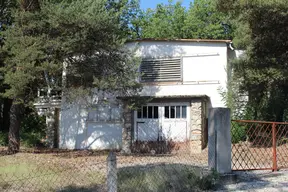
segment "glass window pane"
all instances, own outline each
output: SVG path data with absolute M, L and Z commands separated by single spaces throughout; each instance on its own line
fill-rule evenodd
M 187 114 L 187 107 L 186 106 L 182 106 L 182 118 L 186 118 Z
M 110 111 L 108 106 L 99 106 L 98 109 L 99 117 L 99 121 L 106 121 L 110 120 Z
M 97 114 L 96 110 L 92 110 L 88 112 L 88 120 L 91 121 L 97 121 Z
M 148 106 L 148 118 L 153 118 L 153 107 L 152 106 Z
M 158 119 L 159 117 L 158 110 L 158 106 L 154 106 L 154 118 Z
M 137 110 L 137 118 L 141 118 L 142 114 L 142 109 L 141 108 Z
M 147 118 L 147 106 L 143 106 L 143 118 Z
M 113 107 L 111 110 L 111 120 L 117 121 L 121 120 L 121 108 L 119 107 Z
M 171 106 L 170 109 L 170 118 L 175 118 L 175 106 Z
M 180 106 L 176 106 L 176 118 L 180 118 Z
M 164 115 L 165 118 L 169 118 L 169 106 L 165 106 Z

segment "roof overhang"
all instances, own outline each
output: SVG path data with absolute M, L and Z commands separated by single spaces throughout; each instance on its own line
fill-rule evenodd
M 130 42 L 198 42 L 215 43 L 232 43 L 232 41 L 230 40 L 226 40 L 210 39 L 162 39 L 150 38 L 147 38 L 143 39 L 130 40 L 126 41 L 129 43 Z
M 123 100 L 138 99 L 136 98 L 147 99 L 205 99 L 210 100 L 210 97 L 206 95 L 168 95 L 164 96 L 124 96 L 120 97 L 122 96 L 117 97 L 117 99 Z

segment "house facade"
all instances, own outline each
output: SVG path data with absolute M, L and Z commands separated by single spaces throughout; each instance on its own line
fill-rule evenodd
M 206 147 L 207 141 L 207 123 L 208 109 L 211 107 L 224 107 L 221 95 L 221 91 L 226 90 L 228 74 L 227 68 L 230 58 L 234 57 L 233 49 L 229 40 L 197 40 L 191 39 L 169 40 L 159 40 L 148 39 L 144 40 L 132 41 L 126 44 L 128 49 L 137 49 L 136 55 L 142 58 L 141 64 L 139 69 L 142 74 L 140 80 L 143 85 L 143 89 L 140 94 L 144 99 L 147 98 L 147 102 L 137 110 L 130 109 L 127 103 L 130 98 L 128 97 L 105 98 L 107 102 L 92 106 L 86 107 L 80 100 L 74 103 L 69 105 L 62 99 L 59 132 L 59 147 L 70 149 L 119 149 L 128 153 L 134 150 L 137 143 L 159 143 L 165 141 L 172 141 L 176 143 L 188 143 L 190 147 L 190 151 L 197 153 Z

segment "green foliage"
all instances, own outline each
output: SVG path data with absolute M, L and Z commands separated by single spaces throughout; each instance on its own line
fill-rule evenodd
M 171 1 L 170 1 L 168 5 L 160 4 L 158 4 L 156 10 L 149 9 L 145 12 L 142 13 L 143 15 L 141 22 L 141 37 L 144 38 L 169 38 L 167 39 L 179 38 L 184 37 L 184 21 L 186 17 L 187 13 L 184 7 L 182 7 L 180 1 L 173 5 Z
M 187 18 L 185 21 L 185 26 L 186 38 L 190 38 L 211 39 L 231 39 L 231 29 L 227 22 L 227 16 L 216 9 L 216 5 L 214 0 L 195 0 L 194 3 L 191 3 L 190 8 L 188 12 Z
M 246 127 L 236 122 L 232 122 L 231 127 L 231 142 L 234 144 L 239 143 L 241 141 L 245 141 L 247 137 L 246 131 Z
M 191 3 L 189 9 L 182 6 L 181 2 L 173 3 L 173 1 L 168 1 L 168 4 L 158 4 L 155 10 L 149 9 L 145 11 L 139 11 L 138 17 L 134 19 L 132 24 L 138 28 L 137 34 L 138 34 L 137 38 L 164 38 L 168 39 L 187 38 L 215 39 L 231 39 L 231 27 L 227 23 L 227 19 L 226 15 L 218 11 L 217 12 L 215 1 L 211 0 L 196 0 Z
M 8 144 L 8 133 L 6 132 L 1 131 L 0 134 L 0 146 L 7 146 Z
M 198 178 L 197 184 L 201 190 L 205 191 L 209 190 L 214 189 L 217 184 L 219 181 L 219 177 L 220 177 L 219 173 L 215 170 L 213 169 L 209 174 L 202 176 L 204 177 Z
M 26 147 L 33 147 L 44 144 L 42 140 L 45 138 L 46 134 L 46 120 L 45 116 L 40 116 L 34 113 L 31 113 L 24 118 L 21 124 L 20 137 L 21 143 Z
M 29 113 L 31 114 L 26 114 L 21 124 L 20 139 L 23 146 L 28 147 L 33 147 L 41 145 L 45 144 L 42 142 L 46 135 L 46 118 L 43 116 L 38 116 L 38 115 L 34 113 Z M 8 132 L 2 132 L 1 130 L 0 135 L 0 146 L 7 146 L 8 144 Z
M 21 124 L 20 139 L 22 144 L 26 147 L 33 147 L 41 145 L 43 145 L 43 141 L 41 141 L 45 138 L 46 132 L 45 133 L 46 127 L 46 118 L 43 116 L 38 116 L 37 114 L 33 113 L 28 113 L 30 114 L 26 114 Z M 0 132 L 0 146 L 7 146 L 8 144 L 8 132 Z
M 67 65 L 66 88 L 76 88 L 90 89 L 94 88 L 111 92 L 115 90 L 123 94 L 127 93 L 139 88 L 139 84 L 135 81 L 137 74 L 137 68 L 136 61 L 129 50 L 123 49 L 124 43 L 127 36 L 123 34 L 123 27 L 121 23 L 122 9 L 119 11 L 113 8 L 107 10 L 106 1 L 102 0 L 98 1 L 88 0 L 64 1 L 44 1 L 40 4 L 41 8 L 39 11 L 29 12 L 25 12 L 21 10 L 15 10 L 13 15 L 14 19 L 13 28 L 12 26 L 2 33 L 5 38 L 5 44 L 3 50 L 7 55 L 4 66 L 0 70 L 5 74 L 3 82 L 10 87 L 5 92 L 4 96 L 11 98 L 21 98 L 21 101 L 26 103 L 34 100 L 37 94 L 37 88 L 51 88 L 62 89 L 62 73 L 64 60 Z
M 99 91 L 124 95 L 138 93 L 141 86 L 136 80 L 138 75 L 137 71 L 138 67 L 133 52 L 124 48 L 124 43 L 129 36 L 125 26 L 130 24 L 124 20 L 129 18 L 130 12 L 126 14 L 124 10 L 131 10 L 126 6 L 131 5 L 131 1 L 119 2 L 110 6 L 106 0 L 78 0 L 74 1 L 66 0 L 48 0 L 42 1 L 34 0 L 32 1 L 19 1 L 19 5 L 15 6 L 10 6 L 6 19 L 10 16 L 11 25 L 5 25 L 5 30 L 2 29 L 2 16 L 0 23 L 1 28 L 0 31 L 1 45 L 0 54 L 0 93 L 2 97 L 11 98 L 13 102 L 11 115 L 15 117 L 10 125 L 10 130 L 13 130 L 15 138 L 10 138 L 9 150 L 15 152 L 19 149 L 19 142 L 17 137 L 19 130 L 19 121 L 21 121 L 21 113 L 22 103 L 31 108 L 37 97 L 38 88 L 59 90 L 63 92 L 64 97 L 68 97 L 72 90 L 85 90 L 82 93 L 95 89 Z M 38 139 L 39 135 L 32 133 L 25 136 L 26 140 L 30 140 L 34 144 Z M 63 66 L 65 66 L 66 77 L 62 79 Z M 0 11 L 3 10 L 1 6 Z
M 130 40 L 131 39 L 139 38 L 140 30 L 138 23 L 139 18 L 140 20 L 141 14 L 142 12 L 140 8 L 140 4 L 139 0 L 120 0 L 122 1 L 114 0 L 107 0 L 107 9 L 110 10 L 112 9 L 114 11 L 120 13 L 119 21 L 121 28 L 121 29 L 123 36 L 127 36 Z
M 261 1 L 255 0 L 244 3 L 240 1 L 229 1 L 224 5 L 222 0 L 218 0 L 218 6 L 232 17 L 231 21 L 236 29 L 234 33 L 235 37 L 233 41 L 235 42 L 237 47 L 246 49 L 245 57 L 234 63 L 233 70 L 233 83 L 237 84 L 237 88 L 233 88 L 234 93 L 240 92 L 246 94 L 248 99 L 245 104 L 246 112 L 245 116 L 253 119 L 271 121 L 286 121 L 287 117 L 288 101 L 287 103 L 288 93 L 287 75 L 288 71 L 287 55 L 288 43 L 282 43 L 288 41 L 287 33 L 288 13 L 287 2 L 283 0 L 275 1 Z

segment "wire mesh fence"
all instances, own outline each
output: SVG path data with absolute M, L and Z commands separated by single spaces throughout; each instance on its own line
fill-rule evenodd
M 288 123 L 280 122 L 267 122 L 263 121 L 241 120 L 233 120 L 232 123 L 232 127 L 231 131 L 232 137 L 232 170 L 273 170 L 275 171 L 279 168 L 288 168 L 288 162 L 287 158 L 288 150 Z
M 203 191 L 214 188 L 218 175 L 208 170 L 208 150 L 204 149 L 201 153 L 191 153 L 189 142 L 185 143 L 181 143 L 181 147 L 165 153 L 158 153 L 157 150 L 152 150 L 148 153 L 139 153 L 124 154 L 119 151 L 114 152 L 85 150 L 79 151 L 55 150 L 24 150 L 17 154 L 13 155 L 5 155 L 4 150 L 0 157 L 0 191 L 25 191 L 57 191 L 61 192 L 72 191 L 107 191 L 109 192 L 120 191 Z
M 288 174 L 284 172 L 277 175 L 272 175 L 271 169 L 273 168 L 273 143 L 276 144 L 276 157 L 277 169 L 287 168 L 287 150 L 288 126 L 284 123 L 280 123 L 270 124 L 266 122 L 258 122 L 232 121 L 231 131 L 232 135 L 232 168 L 239 165 L 242 170 L 249 170 L 258 166 L 266 162 L 268 167 L 270 168 L 269 172 L 237 172 L 237 181 L 233 184 L 223 184 L 222 177 L 218 174 L 208 168 L 208 160 L 209 152 L 206 147 L 200 152 L 194 152 L 192 141 L 178 142 L 170 142 L 156 141 L 152 143 L 147 142 L 135 143 L 132 153 L 127 154 L 120 151 L 96 151 L 88 150 L 74 151 L 54 149 L 38 149 L 24 150 L 14 155 L 6 155 L 4 148 L 0 153 L 0 191 L 22 192 L 41 191 L 47 192 L 52 191 L 65 192 L 72 191 L 127 192 L 173 191 L 197 191 L 218 190 L 231 191 L 256 189 L 259 191 L 268 191 L 276 186 L 284 189 L 281 185 L 281 180 L 287 180 Z
M 72 191 L 77 189 L 80 191 L 85 188 L 90 189 L 93 191 L 97 190 L 102 191 L 106 189 L 104 184 L 106 175 L 106 159 L 105 154 L 97 154 L 87 151 L 75 152 L 77 151 L 64 151 L 56 150 L 50 151 L 44 150 L 46 151 L 24 151 L 14 155 L 0 156 L 0 191 Z

